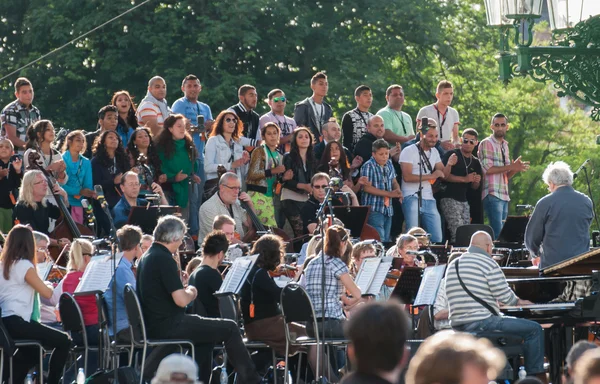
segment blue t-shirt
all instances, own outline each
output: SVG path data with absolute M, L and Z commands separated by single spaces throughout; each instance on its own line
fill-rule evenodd
M 207 104 L 198 101 L 194 103 L 189 101 L 186 97 L 182 97 L 174 102 L 171 108 L 173 113 L 182 114 L 188 119 L 190 120 L 191 125 L 197 126 L 198 122 L 197 116 L 201 114 L 204 118 L 204 121 L 208 121 L 213 120 L 212 114 L 210 108 Z M 203 163 L 204 157 L 204 144 L 199 133 L 194 133 L 192 136 L 194 143 L 198 152 L 198 157 Z

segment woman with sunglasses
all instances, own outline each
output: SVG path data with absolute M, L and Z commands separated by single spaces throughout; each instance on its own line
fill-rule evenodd
M 183 219 L 188 221 L 189 213 L 189 202 L 191 183 L 200 183 L 200 179 L 196 174 L 197 163 L 196 162 L 196 149 L 190 134 L 186 129 L 186 119 L 182 113 L 168 116 L 164 121 L 163 129 L 157 136 L 155 142 L 159 158 L 161 162 L 161 170 L 166 176 L 167 180 L 170 184 L 172 193 L 169 199 L 172 204 L 180 207 Z
M 304 231 L 301 213 L 303 207 L 307 201 L 312 190 L 311 185 L 311 180 L 315 172 L 316 164 L 313 154 L 313 145 L 314 137 L 308 128 L 304 127 L 299 127 L 294 132 L 292 136 L 290 152 L 285 154 L 283 160 L 286 170 L 282 177 L 283 185 L 281 196 L 281 207 L 293 230 L 295 238 L 303 235 Z
M 69 260 L 67 266 L 68 273 L 63 280 L 63 292 L 74 294 L 75 291 L 95 251 L 91 242 L 83 239 L 75 239 L 72 243 L 69 252 Z M 74 297 L 81 310 L 86 330 L 87 340 L 90 345 L 98 345 L 99 330 L 98 317 L 98 310 L 95 297 L 94 295 L 89 295 L 79 296 Z M 82 335 L 78 334 L 71 335 L 77 345 L 82 345 Z M 88 363 L 94 359 L 88 359 Z M 88 372 L 94 372 L 94 370 L 88 370 Z
M 263 224 L 268 227 L 277 227 L 273 197 L 276 192 L 277 177 L 285 171 L 285 167 L 282 163 L 282 157 L 277 150 L 280 139 L 280 129 L 277 124 L 270 122 L 264 125 L 260 130 L 263 141 L 262 145 L 254 150 L 252 154 L 248 172 L 247 187 L 248 193 L 252 200 L 257 216 Z
M 325 338 L 343 338 L 344 313 L 343 311 L 345 306 L 351 307 L 361 300 L 361 292 L 349 272 L 348 266 L 342 261 L 342 257 L 350 243 L 350 238 L 348 233 L 342 226 L 334 225 L 327 229 L 324 240 L 323 251 L 309 263 L 305 270 L 306 290 L 312 301 L 318 321 L 319 335 L 325 327 Z M 322 296 L 322 265 L 323 261 L 325 265 L 325 297 Z M 309 335 L 314 335 L 314 331 L 312 324 L 307 324 L 307 331 Z M 325 304 L 325 313 L 322 309 L 323 300 Z M 347 291 L 351 296 L 346 296 Z
M 244 189 L 250 156 L 248 152 L 244 150 L 244 146 L 253 145 L 254 141 L 242 136 L 243 123 L 233 111 L 229 110 L 225 110 L 218 115 L 213 124 L 213 128 L 209 135 L 205 149 L 205 155 L 204 168 L 207 179 L 204 188 L 204 192 L 203 201 L 207 201 L 218 189 L 218 181 L 223 172 L 229 171 L 236 173 L 242 183 L 242 189 Z
M 33 234 L 31 229 L 23 225 L 17 225 L 8 233 L 0 259 L 0 306 L 2 314 L 2 322 L 8 333 L 15 340 L 25 339 L 39 341 L 46 350 L 53 350 L 49 363 L 47 383 L 56 384 L 60 382 L 63 369 L 67 360 L 71 342 L 66 334 L 33 320 L 34 308 L 36 301 L 36 295 L 49 299 L 53 294 L 53 289 L 45 284 L 40 278 L 36 270 L 36 248 Z M 38 360 L 36 349 L 24 348 L 19 348 L 13 360 L 13 373 L 12 382 L 22 383 L 30 369 L 34 367 Z M 0 381 L 8 382 L 9 370 L 5 365 L 4 376 Z M 8 358 L 6 349 L 3 357 Z

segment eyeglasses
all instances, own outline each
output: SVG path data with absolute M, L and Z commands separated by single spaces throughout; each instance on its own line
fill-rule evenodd
M 86 256 L 92 257 L 93 255 L 90 253 L 84 253 L 81 255 Z
M 227 118 L 226 117 L 225 122 L 229 123 L 232 122 L 237 123 L 237 119 L 235 118 Z
M 239 186 L 232 186 L 222 185 L 225 187 L 232 190 L 239 190 L 242 188 Z
M 324 189 L 328 186 L 326 185 L 314 185 L 313 188 L 318 189 Z
M 42 181 L 35 182 L 34 185 L 45 184 L 47 184 L 47 181 L 46 180 L 42 180 Z
M 138 181 L 138 183 L 128 183 L 124 184 L 125 186 L 130 187 L 139 187 L 141 185 Z
M 37 248 L 37 252 L 43 253 L 47 253 L 48 252 L 48 248 L 46 246 L 45 248 L 39 247 L 41 248 Z
M 274 97 L 273 100 L 275 102 L 284 102 L 286 101 L 286 97 L 282 96 L 280 97 Z
M 469 144 L 469 143 L 474 145 L 474 143 L 475 145 L 477 140 L 473 139 L 471 139 L 463 138 L 463 143 L 465 144 Z
M 494 127 L 505 127 L 508 125 L 505 123 L 494 123 L 494 125 L 493 123 Z

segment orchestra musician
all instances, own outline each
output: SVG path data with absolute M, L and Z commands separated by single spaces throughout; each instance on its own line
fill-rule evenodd
M 544 358 L 544 336 L 542 327 L 537 323 L 526 319 L 522 319 L 499 315 L 499 309 L 498 302 L 507 305 L 532 305 L 530 301 L 520 299 L 510 288 L 502 271 L 497 263 L 491 257 L 493 246 L 492 238 L 487 232 L 479 231 L 471 237 L 470 246 L 464 254 L 450 263 L 447 267 L 445 289 L 448 301 L 450 324 L 454 330 L 465 332 L 498 331 L 521 336 L 524 340 L 523 346 L 524 352 L 525 368 L 528 375 L 538 375 L 545 383 Z M 467 288 L 478 300 L 476 300 L 466 292 Z M 464 285 L 459 284 L 459 276 Z
M 330 178 L 326 173 L 316 173 L 311 179 L 310 184 L 312 191 L 310 197 L 301 210 L 301 216 L 305 234 L 313 234 L 318 225 L 318 219 L 316 215 L 326 196 L 326 190 L 329 186 Z M 351 188 L 344 184 L 339 191 L 348 194 L 352 206 L 358 206 L 358 200 Z M 331 197 L 332 206 L 341 206 L 345 204 L 342 201 L 332 195 Z
M 146 206 L 150 203 L 147 196 L 144 198 L 138 198 L 140 192 L 141 184 L 137 174 L 132 171 L 127 171 L 121 179 L 120 188 L 123 193 L 119 201 L 112 209 L 113 219 L 115 228 L 121 228 L 127 221 L 132 207 L 141 206 Z M 151 187 L 153 192 L 159 196 L 161 205 L 168 205 L 168 202 L 162 189 L 158 183 L 153 182 Z
M 53 297 L 53 289 L 45 284 L 39 277 L 36 270 L 35 247 L 34 237 L 31 229 L 23 225 L 16 225 L 8 234 L 4 248 L 0 257 L 0 307 L 2 311 L 2 322 L 8 333 L 15 340 L 25 339 L 39 341 L 47 351 L 53 350 L 49 363 L 49 369 L 46 382 L 50 384 L 57 384 L 61 382 L 62 372 L 68 357 L 71 341 L 65 333 L 31 320 L 33 312 L 35 293 L 46 299 Z M 12 376 L 12 382 L 22 383 L 30 369 L 38 362 L 38 353 L 36 348 L 20 347 L 13 358 Z M 5 368 L 3 381 L 8 382 L 9 370 Z M 8 355 L 5 350 L 4 357 L 8 364 Z
M 343 306 L 354 306 L 361 298 L 361 292 L 349 273 L 348 267 L 341 259 L 349 243 L 350 235 L 342 226 L 332 225 L 325 233 L 323 251 L 310 261 L 305 271 L 306 290 L 312 301 L 317 319 L 318 331 L 320 335 L 324 326 L 325 336 L 331 338 L 342 338 L 344 321 Z M 323 297 L 321 291 L 323 258 L 325 258 L 325 276 L 326 296 Z M 311 324 L 307 324 L 307 331 L 311 336 L 316 332 Z M 352 297 L 345 296 L 344 291 L 349 291 Z M 325 300 L 325 312 L 323 313 L 322 306 Z
M 43 297 L 40 297 L 40 322 L 58 329 L 63 329 L 59 322 L 57 316 L 56 306 L 59 302 L 60 295 L 62 294 L 62 284 L 64 280 L 62 280 L 54 287 L 54 291 L 51 297 L 47 299 Z M 33 231 L 34 238 L 36 249 L 36 264 L 48 262 L 49 256 L 48 245 L 50 244 L 50 240 L 48 236 L 38 231 Z
M 195 357 L 199 367 L 201 381 L 209 384 L 212 365 L 212 351 L 215 343 L 224 343 L 228 358 L 236 370 L 240 383 L 258 383 L 261 379 L 256 372 L 235 321 L 222 319 L 209 319 L 193 314 L 185 314 L 185 307 L 197 298 L 197 289 L 192 286 L 184 287 L 181 281 L 177 263 L 171 255 L 178 250 L 188 230 L 184 221 L 172 215 L 167 215 L 160 218 L 153 234 L 155 241 L 139 262 L 136 279 L 136 290 L 140 300 L 148 337 L 162 339 L 180 339 L 191 340 L 195 346 Z M 145 371 L 148 375 L 144 379 L 151 379 L 161 359 L 169 352 L 169 348 L 160 347 L 153 350 L 149 357 Z
M 19 199 L 13 211 L 13 221 L 18 224 L 25 224 L 30 226 L 33 230 L 41 232 L 49 235 L 50 219 L 58 219 L 62 213 L 58 207 L 47 202 L 46 193 L 48 186 L 47 180 L 41 170 L 30 170 L 25 173 L 19 193 Z M 68 196 L 64 189 L 55 184 L 55 192 L 60 196 L 68 207 Z M 59 239 L 51 239 L 51 245 L 64 245 L 69 244 L 69 240 L 65 238 Z
M 223 281 L 223 278 L 218 269 L 225 257 L 229 246 L 229 242 L 226 235 L 223 231 L 216 230 L 209 233 L 204 239 L 202 246 L 202 260 L 199 266 L 192 271 L 189 280 L 189 285 L 194 286 L 198 293 L 193 305 L 195 313 L 201 316 L 212 318 L 221 318 L 218 299 L 214 294 L 218 291 Z
M 416 237 L 409 234 L 403 234 L 398 237 L 396 241 L 396 245 L 390 248 L 387 253 L 387 256 L 398 257 L 402 259 L 401 269 L 408 267 L 425 267 L 416 259 L 416 255 L 412 252 L 418 252 L 420 247 L 418 239 Z
M 532 262 L 542 269 L 569 259 L 575 256 L 589 251 L 590 240 L 589 235 L 591 222 L 594 214 L 592 203 L 589 197 L 573 188 L 573 173 L 568 165 L 561 161 L 548 164 L 542 176 L 544 183 L 548 186 L 549 194 L 539 200 L 529 220 L 525 233 L 525 244 L 533 257 Z
M 244 192 L 240 192 L 241 184 L 238 174 L 227 172 L 219 178 L 219 190 L 211 198 L 204 202 L 200 208 L 199 213 L 200 223 L 199 228 L 198 241 L 201 242 L 206 235 L 212 230 L 214 218 L 219 215 L 229 215 L 235 222 L 236 233 L 242 238 L 251 227 L 251 222 L 249 217 L 246 212 L 242 207 L 238 199 L 246 202 L 251 209 L 253 209 L 252 201 L 249 195 Z
M 241 306 L 245 329 L 248 340 L 259 340 L 274 348 L 278 355 L 285 355 L 286 339 L 284 325 L 284 321 L 279 305 L 282 289 L 274 281 L 269 272 L 274 271 L 280 265 L 285 254 L 283 242 L 279 236 L 267 234 L 259 238 L 255 243 L 250 254 L 258 255 L 256 262 L 250 271 L 241 291 Z M 310 346 L 308 352 L 308 359 L 314 373 L 317 360 L 317 346 Z M 290 324 L 291 330 L 298 337 L 306 336 L 306 329 L 300 325 Z M 289 354 L 293 355 L 298 351 L 299 347 L 290 347 Z M 325 369 L 325 373 L 333 371 Z M 337 382 L 337 377 L 335 380 L 329 382 Z
M 116 311 L 116 340 L 119 342 L 130 342 L 129 323 L 125 307 L 124 294 L 124 288 L 126 284 L 131 284 L 135 289 L 136 283 L 136 278 L 132 269 L 135 258 L 140 258 L 142 254 L 141 244 L 143 233 L 139 227 L 131 225 L 125 225 L 116 232 L 120 247 L 123 253 L 113 277 L 116 281 L 116 306 L 114 305 L 113 296 L 113 284 L 112 280 L 103 296 L 105 301 L 108 315 L 109 335 L 113 337 L 113 311 Z
M 241 243 L 241 240 L 235 238 L 236 229 L 236 222 L 228 215 L 217 215 L 214 219 L 212 226 L 212 230 L 219 230 L 224 232 L 230 244 L 237 243 Z

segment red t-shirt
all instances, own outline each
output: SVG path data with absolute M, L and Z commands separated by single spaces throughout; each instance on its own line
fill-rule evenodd
M 94 295 L 87 295 L 85 296 L 76 296 L 75 299 L 80 307 L 83 317 L 85 326 L 98 324 L 98 310 L 95 297 Z M 83 272 L 76 271 L 72 271 L 65 276 L 63 284 L 63 292 L 67 292 L 73 294 L 83 275 Z

